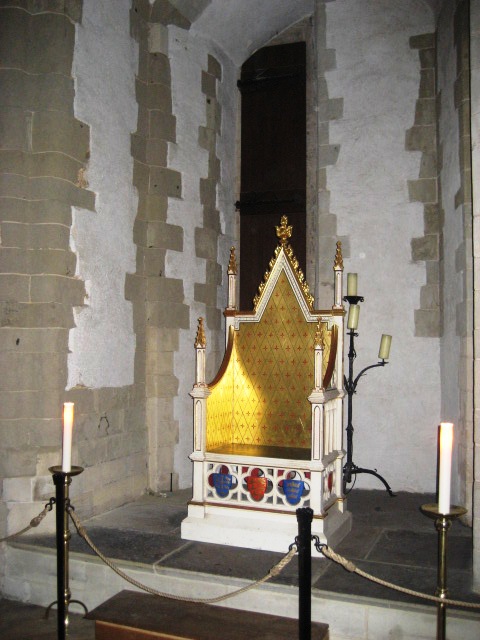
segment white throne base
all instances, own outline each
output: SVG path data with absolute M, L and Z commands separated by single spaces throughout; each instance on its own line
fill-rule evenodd
M 235 510 L 211 505 L 199 505 L 189 504 L 188 516 L 182 523 L 180 536 L 184 539 L 254 549 L 286 553 L 298 534 L 296 519 L 289 514 Z M 326 514 L 323 518 L 314 518 L 312 522 L 312 535 L 317 535 L 321 543 L 326 543 L 334 548 L 351 531 L 351 514 L 347 511 L 341 513 L 338 502 Z M 318 558 L 324 558 L 319 553 Z

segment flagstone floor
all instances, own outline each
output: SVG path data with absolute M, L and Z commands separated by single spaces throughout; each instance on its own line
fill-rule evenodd
M 253 580 L 260 578 L 281 558 L 282 554 L 187 541 L 180 539 L 180 524 L 186 513 L 186 505 L 190 495 L 190 490 L 159 496 L 144 496 L 132 503 L 90 519 L 83 523 L 94 543 L 109 558 L 210 574 L 218 577 L 231 576 Z M 334 550 L 356 563 L 362 569 L 382 579 L 430 594 L 434 593 L 437 579 L 437 535 L 433 522 L 420 513 L 419 506 L 434 501 L 433 495 L 402 493 L 393 498 L 384 491 L 355 489 L 348 495 L 348 506 L 353 515 L 352 533 Z M 423 603 L 416 598 L 387 589 L 348 572 L 331 561 L 314 557 L 312 563 L 312 589 L 386 600 Z M 36 640 L 55 637 L 56 612 L 52 611 L 49 621 L 43 620 L 43 608 L 0 599 L 0 637 L 4 640 Z M 471 529 L 455 521 L 448 535 L 448 584 L 452 598 L 480 603 L 480 594 L 472 592 L 472 540 Z M 93 640 L 93 623 L 73 614 L 68 640 Z M 282 584 L 297 585 L 297 563 L 293 560 L 275 581 Z M 55 547 L 54 535 L 39 534 L 27 537 L 29 544 Z M 80 537 L 73 533 L 70 550 L 87 554 L 92 553 Z

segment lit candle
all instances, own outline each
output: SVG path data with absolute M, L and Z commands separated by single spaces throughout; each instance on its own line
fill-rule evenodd
M 357 273 L 348 273 L 347 276 L 347 295 L 350 296 L 357 296 Z
M 359 305 L 350 305 L 349 310 L 347 325 L 348 329 L 355 329 L 358 327 L 360 307 Z
M 382 360 L 388 360 L 390 351 L 392 337 L 391 335 L 383 334 L 381 338 L 380 348 L 379 349 L 378 358 Z
M 72 435 L 73 431 L 74 404 L 73 402 L 64 402 L 63 421 L 63 431 L 62 454 L 62 471 L 68 474 L 71 470 Z
M 453 442 L 453 423 L 440 423 L 440 441 L 439 464 L 438 497 L 438 509 L 439 513 L 446 514 L 450 512 L 451 473 L 451 469 Z

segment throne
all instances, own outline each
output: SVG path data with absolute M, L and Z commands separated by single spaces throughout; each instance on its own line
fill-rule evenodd
M 193 496 L 181 528 L 182 538 L 241 547 L 286 552 L 298 533 L 296 508 L 309 507 L 313 510 L 312 534 L 329 545 L 338 543 L 351 529 L 351 519 L 343 493 L 342 470 L 345 452 L 342 448 L 343 356 L 343 326 L 345 313 L 342 302 L 343 261 L 339 242 L 334 263 L 334 304 L 330 310 L 314 310 L 312 296 L 289 243 L 292 229 L 284 215 L 277 230 L 279 243 L 255 298 L 252 313 L 236 310 L 236 274 L 235 255 L 232 247 L 228 271 L 228 305 L 226 309 L 226 351 L 218 373 L 210 383 L 205 382 L 205 358 L 206 342 L 202 317 L 199 322 L 196 340 L 196 381 L 190 395 L 193 399 L 194 449 L 190 457 L 193 462 Z

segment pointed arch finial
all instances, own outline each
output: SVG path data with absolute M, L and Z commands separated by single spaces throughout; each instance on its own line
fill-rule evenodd
M 196 349 L 201 348 L 206 348 L 206 338 L 204 326 L 204 320 L 202 316 L 198 320 L 198 327 L 194 346 Z

